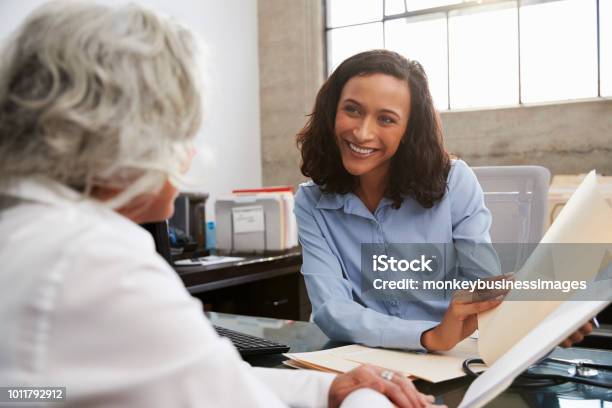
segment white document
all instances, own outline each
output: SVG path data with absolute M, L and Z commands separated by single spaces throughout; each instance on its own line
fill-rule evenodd
M 434 383 L 464 376 L 462 364 L 465 359 L 477 357 L 477 341 L 471 338 L 467 338 L 450 351 L 441 353 L 425 353 L 375 348 L 358 345 L 350 345 L 316 352 L 302 353 L 290 353 L 285 355 L 303 367 L 336 372 L 346 372 L 363 364 L 370 364 L 402 373 L 406 377 L 420 378 Z
M 577 244 L 612 243 L 612 210 L 598 190 L 596 174 L 593 170 L 586 177 L 560 213 L 540 242 L 545 244 Z M 511 291 L 504 302 L 496 308 L 478 316 L 479 332 L 479 355 L 489 366 L 515 345 L 547 316 L 563 303 L 563 300 L 520 301 L 511 300 L 515 294 Z M 554 279 L 563 280 L 583 280 L 590 281 L 596 276 L 605 257 L 604 245 L 596 246 L 584 245 L 574 251 L 569 245 L 558 247 L 551 245 L 538 245 L 517 275 L 517 279 L 530 279 L 549 271 L 554 274 Z M 586 256 L 586 250 L 595 252 Z
M 191 259 L 187 259 L 181 260 L 174 262 L 175 265 L 184 266 L 192 266 L 196 265 L 201 266 L 208 266 L 216 264 L 235 262 L 241 261 L 245 259 L 244 257 L 240 257 L 218 256 L 213 255 L 209 256 Z
M 256 232 L 261 232 L 265 231 L 264 214 L 263 206 L 259 205 L 252 206 L 232 207 L 232 214 L 233 230 L 234 234 L 238 234 Z
M 506 353 L 498 359 L 470 385 L 459 407 L 477 408 L 483 406 L 505 390 L 512 382 L 518 376 L 531 365 L 537 362 L 542 358 L 558 344 L 579 328 L 585 321 L 594 316 L 606 307 L 610 303 L 606 301 L 566 301 L 534 329 L 524 337 Z
M 328 349 L 319 351 L 298 353 L 287 353 L 283 355 L 298 363 L 298 366 L 323 371 L 339 373 L 345 373 L 359 366 L 361 364 L 348 360 L 344 359 L 333 354 L 335 349 Z

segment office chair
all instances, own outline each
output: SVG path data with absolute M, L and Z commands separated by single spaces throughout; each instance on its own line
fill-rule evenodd
M 528 257 L 535 246 L 541 239 L 544 233 L 545 218 L 547 209 L 550 174 L 549 170 L 541 166 L 491 166 L 489 167 L 476 167 L 472 168 L 484 192 L 485 204 L 492 214 L 492 225 L 490 231 L 492 242 L 496 245 L 503 271 L 517 271 Z

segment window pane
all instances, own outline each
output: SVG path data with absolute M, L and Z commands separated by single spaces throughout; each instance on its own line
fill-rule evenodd
M 612 0 L 600 0 L 600 51 L 601 55 L 600 64 L 601 90 L 601 96 L 612 96 Z
M 385 15 L 401 14 L 402 13 L 406 12 L 405 1 L 406 0 L 385 0 Z
M 406 0 L 407 11 L 413 11 L 445 6 L 450 5 L 458 4 L 464 2 L 461 0 Z
M 382 20 L 382 0 L 361 0 L 357 1 L 351 0 L 326 0 L 326 9 L 327 27 L 336 27 L 348 25 L 378 21 Z
M 597 96 L 596 8 L 594 0 L 564 0 L 553 2 L 527 5 L 520 8 L 521 44 L 521 85 L 523 102 L 536 102 L 591 97 Z
M 449 36 L 450 102 L 451 108 L 464 108 L 518 104 L 519 100 L 518 91 L 519 87 L 518 70 L 518 28 L 516 3 L 512 2 L 495 7 L 488 7 L 455 12 L 451 13 L 449 23 Z
M 359 52 L 372 49 L 378 49 L 383 48 L 383 32 L 382 23 L 374 23 L 329 30 L 327 34 L 328 54 L 328 73 L 330 73 L 343 61 L 347 58 Z
M 431 93 L 435 104 L 438 109 L 448 109 L 448 93 L 446 27 L 446 18 L 444 14 L 437 14 L 426 18 L 420 17 L 392 20 L 385 23 L 385 42 L 386 48 L 397 52 L 410 59 L 419 61 L 427 73 Z

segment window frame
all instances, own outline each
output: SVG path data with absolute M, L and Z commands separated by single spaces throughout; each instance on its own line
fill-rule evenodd
M 366 22 L 333 27 L 327 26 L 327 13 L 326 0 L 322 0 L 324 31 L 324 62 L 325 76 L 329 76 L 329 57 L 328 53 L 329 41 L 329 31 L 342 28 L 355 26 L 377 22 L 381 22 L 383 26 L 382 34 L 383 42 L 383 47 L 386 47 L 386 35 L 384 26 L 387 21 L 436 14 L 444 14 L 446 19 L 447 50 L 446 54 L 447 74 L 447 111 L 458 110 L 478 110 L 494 108 L 498 106 L 485 106 L 478 108 L 459 109 L 451 108 L 450 61 L 450 46 L 449 17 L 451 12 L 459 10 L 485 8 L 491 5 L 507 3 L 517 3 L 511 7 L 517 9 L 517 60 L 519 68 L 517 80 L 518 94 L 518 105 L 508 105 L 512 106 L 528 106 L 546 104 L 558 102 L 565 102 L 569 100 L 553 100 L 536 103 L 525 103 L 522 96 L 521 71 L 521 7 L 528 5 L 551 2 L 557 2 L 563 0 L 471 0 L 451 5 L 430 8 L 389 15 L 385 14 L 386 0 L 381 0 L 383 9 L 382 18 Z M 598 99 L 602 100 L 610 98 L 601 95 L 601 35 L 600 0 L 594 0 L 596 4 L 596 13 L 594 17 L 596 25 L 597 94 L 596 96 L 582 99 Z

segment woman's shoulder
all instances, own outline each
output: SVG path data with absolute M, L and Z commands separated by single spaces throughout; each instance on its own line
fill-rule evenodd
M 451 162 L 451 167 L 447 179 L 448 193 L 454 194 L 472 191 L 475 187 L 480 188 L 478 181 L 473 171 L 465 161 L 458 159 L 453 159 Z
M 300 184 L 297 191 L 295 198 L 295 202 L 299 205 L 305 207 L 315 207 L 323 194 L 319 185 L 318 185 L 312 181 L 308 181 Z
M 295 209 L 310 212 L 314 209 L 328 210 L 341 208 L 344 204 L 346 197 L 337 193 L 324 192 L 320 185 L 310 181 L 300 185 L 295 198 Z

